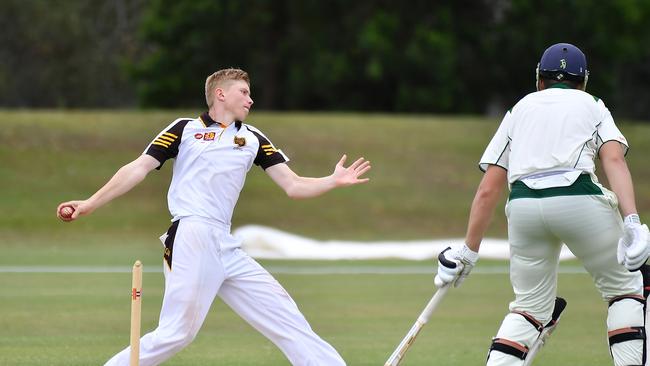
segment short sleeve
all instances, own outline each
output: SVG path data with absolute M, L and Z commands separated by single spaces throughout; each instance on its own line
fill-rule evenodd
M 246 126 L 257 138 L 259 142 L 259 147 L 254 162 L 254 164 L 259 166 L 265 170 L 270 167 L 277 164 L 289 162 L 288 157 L 280 150 L 276 148 L 270 140 L 260 131 L 250 126 Z
M 624 154 L 627 154 L 629 147 L 628 143 L 626 139 L 617 127 L 609 110 L 601 100 L 598 100 L 598 105 L 600 118 L 600 122 L 597 127 L 596 146 L 599 151 L 603 144 L 609 141 L 618 141 L 624 149 Z
M 151 143 L 147 147 L 143 153 L 153 157 L 161 163 L 156 169 L 160 169 L 166 160 L 174 158 L 178 155 L 178 150 L 181 140 L 184 128 L 190 120 L 188 118 L 175 121 L 157 135 Z
M 479 168 L 484 172 L 486 171 L 489 165 L 497 165 L 507 170 L 508 171 L 510 147 L 510 137 L 508 136 L 508 132 L 512 117 L 512 112 L 508 111 L 504 117 L 498 129 L 488 145 L 481 158 L 479 164 Z

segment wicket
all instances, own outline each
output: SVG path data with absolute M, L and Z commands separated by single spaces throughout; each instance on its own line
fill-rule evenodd
M 142 264 L 139 259 L 135 261 L 132 271 L 131 312 L 130 347 L 130 366 L 138 366 L 139 364 L 140 338 L 141 318 L 141 306 L 142 284 Z

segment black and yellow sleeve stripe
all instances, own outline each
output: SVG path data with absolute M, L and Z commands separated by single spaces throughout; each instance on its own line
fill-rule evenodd
M 145 152 L 145 153 L 154 157 L 160 162 L 159 170 L 166 160 L 177 157 L 182 134 L 185 127 L 190 120 L 181 120 L 157 136 L 150 144 Z
M 266 169 L 271 166 L 281 163 L 284 163 L 288 161 L 288 159 L 281 151 L 276 149 L 270 141 L 262 133 L 255 129 L 248 128 L 257 138 L 259 142 L 259 146 L 256 157 L 255 156 L 254 164 Z
M 168 148 L 178 139 L 178 136 L 174 134 L 169 132 L 166 132 L 162 134 L 151 143 L 154 145 L 156 145 Z
M 261 145 L 261 147 L 265 154 L 267 156 L 271 155 L 277 151 L 272 145 L 268 144 L 264 145 Z

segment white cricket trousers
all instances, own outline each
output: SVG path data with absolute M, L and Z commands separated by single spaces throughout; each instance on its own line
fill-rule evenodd
M 165 291 L 158 326 L 155 330 L 143 336 L 140 342 L 140 366 L 159 365 L 192 342 L 204 321 L 215 296 L 219 297 L 239 315 L 276 345 L 284 354 L 292 365 L 316 366 L 345 365 L 344 361 L 334 348 L 315 334 L 293 300 L 281 285 L 261 266 L 238 247 L 238 242 L 230 233 L 228 228 L 203 218 L 190 217 L 180 219 L 173 242 L 171 270 L 165 262 Z M 128 347 L 107 361 L 106 366 L 129 366 L 130 348 Z
M 518 198 L 509 201 L 506 208 L 510 249 L 510 279 L 516 299 L 510 303 L 510 311 L 526 313 L 544 325 L 550 321 L 556 296 L 559 259 L 562 241 L 566 244 L 574 255 L 580 260 L 592 278 L 596 287 L 605 301 L 624 295 L 642 295 L 642 277 L 640 272 L 630 272 L 616 262 L 617 241 L 621 237 L 623 224 L 618 210 L 615 195 L 604 189 L 605 195 L 590 195 L 558 196 L 542 198 Z M 511 312 L 505 318 L 495 338 L 515 341 L 529 348 L 539 333 L 521 316 Z M 630 322 L 643 325 L 643 315 L 626 312 L 635 319 L 621 319 L 626 311 L 618 312 L 618 304 L 609 308 L 608 328 L 616 329 L 619 322 Z M 514 366 L 523 364 L 523 360 L 493 350 L 486 365 L 493 366 Z M 616 347 L 630 349 L 620 351 L 623 355 L 615 355 L 615 364 L 619 365 L 618 360 L 638 352 L 638 345 L 633 342 L 625 342 Z
M 564 242 L 575 256 L 580 260 L 592 278 L 596 287 L 605 301 L 621 295 L 642 295 L 643 282 L 640 272 L 630 272 L 617 263 L 616 254 L 618 240 L 622 235 L 622 221 L 612 198 L 601 195 L 579 195 L 575 196 L 560 196 L 536 199 L 526 198 L 512 200 L 507 204 L 508 230 L 510 249 L 510 278 L 516 298 L 510 305 L 510 310 L 525 311 L 542 323 L 550 321 L 557 289 L 557 276 L 561 243 Z

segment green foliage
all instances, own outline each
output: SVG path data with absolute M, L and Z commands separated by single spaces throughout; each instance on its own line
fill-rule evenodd
M 497 64 L 487 68 L 494 82 L 493 86 L 501 90 L 508 100 L 514 101 L 521 96 L 521 90 L 532 89 L 534 68 L 543 50 L 552 43 L 565 42 L 576 44 L 585 52 L 590 73 L 588 91 L 602 98 L 616 116 L 626 116 L 647 117 L 650 113 L 646 102 L 650 97 L 650 92 L 645 86 L 650 78 L 650 71 L 646 66 L 650 60 L 650 49 L 644 45 L 650 44 L 650 32 L 646 26 L 650 18 L 650 2 L 630 0 L 597 2 L 588 0 L 564 1 L 560 0 L 542 1 L 515 0 L 502 8 L 502 20 L 497 22 L 494 31 L 495 39 L 492 45 L 493 59 Z
M 340 1 L 320 2 L 285 1 L 279 2 L 256 2 L 256 12 L 251 12 L 244 4 L 208 0 L 188 2 L 160 0 L 151 3 L 142 23 L 143 36 L 153 47 L 153 51 L 134 68 L 133 77 L 138 81 L 141 100 L 146 106 L 199 106 L 202 100 L 197 95 L 202 89 L 198 87 L 209 73 L 219 68 L 235 66 L 248 70 L 252 76 L 254 93 L 261 108 L 414 111 L 440 111 L 444 112 L 478 110 L 465 102 L 459 94 L 459 71 L 457 23 L 466 24 L 457 13 L 461 9 L 453 3 L 414 2 L 406 6 L 390 2 L 372 7 L 369 3 Z M 474 6 L 472 11 L 479 15 L 480 11 Z M 482 18 L 472 17 L 474 23 Z
M 586 52 L 591 73 L 589 91 L 603 99 L 617 117 L 646 118 L 650 115 L 650 70 L 647 66 L 650 61 L 650 2 L 634 0 L 606 1 L 587 0 L 429 1 L 369 1 L 257 0 L 247 1 L 207 0 L 75 0 L 54 2 L 8 0 L 0 2 L 0 24 L 4 24 L 0 39 L 0 105 L 17 107 L 102 107 L 125 106 L 204 108 L 203 88 L 205 77 L 219 68 L 240 67 L 250 72 L 256 107 L 266 110 L 322 110 L 501 114 L 533 89 L 534 69 L 543 50 L 551 44 L 563 41 L 574 43 Z
M 114 0 L 96 1 L 86 1 L 2 0 L 0 4 L 0 22 L 2 29 L 0 38 L 0 105 L 18 107 L 106 107 L 135 105 L 134 94 L 126 76 L 122 72 L 123 62 L 135 59 L 139 49 L 133 36 L 138 21 L 139 1 Z
M 560 1 L 463 2 L 459 1 L 397 3 L 393 2 L 293 1 L 255 2 L 255 13 L 239 3 L 206 0 L 187 2 L 160 0 L 151 3 L 142 30 L 145 38 L 156 49 L 137 68 L 133 75 L 140 85 L 141 102 L 150 106 L 200 106 L 199 85 L 211 71 L 228 66 L 239 66 L 251 72 L 257 105 L 265 109 L 418 111 L 423 112 L 502 112 L 533 89 L 533 70 L 543 50 L 552 43 L 563 41 L 575 43 L 586 51 L 592 74 L 589 89 L 603 98 L 618 116 L 648 116 L 647 100 L 650 96 L 642 81 L 650 78 L 646 65 L 650 58 L 650 50 L 645 46 L 650 40 L 646 25 L 650 16 L 650 3 L 636 1 L 598 2 L 586 0 Z

